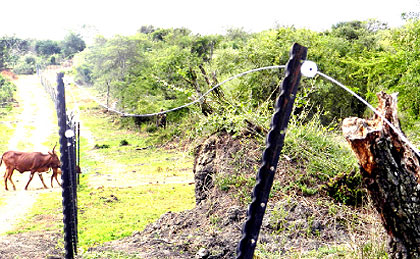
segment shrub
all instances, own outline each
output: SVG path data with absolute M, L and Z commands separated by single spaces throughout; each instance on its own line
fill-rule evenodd
M 291 119 L 286 137 L 283 153 L 302 168 L 304 172 L 296 177 L 296 184 L 305 195 L 310 195 L 314 194 L 328 183 L 328 191 L 333 197 L 341 202 L 354 204 L 360 201 L 362 193 L 360 192 L 361 184 L 361 179 L 358 175 L 358 168 L 356 159 L 349 147 L 343 140 L 345 139 L 338 135 L 332 126 L 323 126 L 320 121 L 320 113 L 316 113 L 313 117 L 308 120 L 305 111 L 299 115 L 295 116 Z M 350 175 L 347 177 L 340 177 L 340 179 L 348 180 L 338 184 L 333 184 L 333 180 L 338 175 Z
M 13 99 L 13 94 L 16 90 L 16 86 L 1 75 L 0 76 L 0 102 L 5 103 L 11 102 Z
M 13 72 L 17 74 L 34 74 L 36 71 L 36 60 L 34 56 L 30 55 L 26 55 L 26 56 L 21 57 L 14 68 L 13 67 Z

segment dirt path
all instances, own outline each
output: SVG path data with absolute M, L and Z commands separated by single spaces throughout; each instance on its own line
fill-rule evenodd
M 8 150 L 35 151 L 46 152 L 53 147 L 45 147 L 42 143 L 46 141 L 49 136 L 57 130 L 57 126 L 54 107 L 53 103 L 49 98 L 40 84 L 38 78 L 35 76 L 22 76 L 14 82 L 17 86 L 16 98 L 19 104 L 23 109 L 22 113 L 18 115 L 17 119 L 18 123 L 15 130 L 14 135 L 9 139 Z M 0 235 L 8 231 L 12 230 L 14 225 L 25 216 L 37 199 L 40 193 L 53 191 L 58 192 L 61 188 L 43 190 L 39 177 L 35 176 L 33 180 L 29 186 L 28 191 L 24 191 L 24 187 L 28 181 L 29 173 L 25 173 L 21 174 L 15 171 L 13 177 L 17 190 L 6 192 L 4 189 L 4 181 L 0 187 L 0 198 L 3 198 L 3 206 L 0 207 Z M 49 175 L 44 174 L 44 179 L 47 185 L 49 185 Z M 5 169 L 3 164 L 0 169 L 0 173 L 2 176 Z M 9 190 L 13 189 L 9 183 Z
M 140 174 L 141 168 L 144 164 L 136 166 L 124 164 L 113 158 L 102 154 L 93 148 L 98 141 L 101 141 L 101 137 L 94 136 L 88 127 L 84 124 L 82 119 L 81 124 L 81 137 L 87 139 L 87 145 L 82 148 L 92 151 L 89 153 L 90 159 L 105 164 L 105 166 L 100 170 L 96 171 L 97 168 L 89 168 L 95 172 L 87 178 L 87 185 L 93 188 L 108 187 L 129 188 L 134 186 L 156 184 L 191 184 L 195 181 L 192 174 L 187 175 L 175 176 L 169 171 L 158 174 Z M 66 101 L 68 106 L 77 108 L 80 104 L 84 104 L 94 102 L 89 93 L 80 86 L 77 87 L 73 86 L 70 91 L 66 92 Z M 64 79 L 74 84 L 74 80 L 71 76 Z

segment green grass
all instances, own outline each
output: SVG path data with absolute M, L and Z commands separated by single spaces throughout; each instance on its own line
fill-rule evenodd
M 256 249 L 255 254 L 255 259 L 288 259 L 292 258 L 309 259 L 339 258 L 346 259 L 353 259 L 357 258 L 364 259 L 387 259 L 389 258 L 385 250 L 385 247 L 376 247 L 370 243 L 367 244 L 355 250 L 355 248 L 348 245 L 331 245 L 327 246 L 325 245 L 313 250 L 303 252 L 298 249 L 290 250 L 284 253 L 280 252 L 267 252 L 265 248 L 266 244 L 259 244 Z
M 97 110 L 87 109 L 81 114 L 82 122 L 81 130 L 90 129 L 94 138 L 94 143 L 89 143 L 88 139 L 84 138 L 81 139 L 82 152 L 81 157 L 81 167 L 89 179 L 92 180 L 96 173 L 105 174 L 112 174 L 119 170 L 122 175 L 127 175 L 132 181 L 139 180 L 156 183 L 157 180 L 160 183 L 166 179 L 175 177 L 192 180 L 192 169 L 193 159 L 192 155 L 187 152 L 171 149 L 159 148 L 157 144 L 153 144 L 153 137 L 147 134 L 130 131 L 121 128 L 113 124 L 112 117 L 108 117 L 97 113 Z M 96 148 L 94 146 L 105 147 L 103 148 Z M 106 158 L 106 161 L 101 161 L 102 158 Z
M 305 162 L 305 166 L 306 172 L 322 181 L 328 180 L 330 177 L 334 177 L 338 172 L 348 172 L 357 169 L 357 161 L 351 150 L 344 140 L 344 138 L 328 127 L 322 126 L 320 122 L 319 113 L 314 115 L 315 116 L 306 122 L 306 114 L 301 113 L 298 117 L 292 117 L 285 140 L 284 153 L 292 159 L 296 159 Z
M 307 114 L 303 113 L 298 116 L 291 119 L 286 136 L 283 150 L 283 154 L 299 165 L 299 169 L 293 173 L 293 179 L 292 188 L 298 189 L 303 195 L 313 195 L 319 192 L 328 182 L 332 187 L 335 184 L 329 183 L 338 175 L 348 175 L 353 172 L 358 173 L 352 178 L 354 181 L 343 186 L 338 186 L 337 192 L 333 191 L 334 197 L 340 202 L 344 203 L 349 202 L 358 203 L 361 197 L 346 197 L 360 194 L 356 191 L 361 188 L 361 178 L 358 172 L 358 166 L 356 158 L 343 136 L 331 127 L 322 126 L 320 122 L 319 114 L 315 114 L 311 119 L 307 120 Z
M 82 258 L 87 259 L 97 259 L 108 258 L 127 259 L 133 259 L 137 258 L 138 259 L 139 257 L 135 255 L 131 255 L 121 252 L 113 251 L 109 251 L 97 252 L 93 251 L 85 254 L 83 252 L 81 255 Z
M 128 188 L 103 188 L 97 189 L 81 186 L 78 192 L 79 247 L 85 248 L 131 235 L 133 232 L 143 230 L 146 225 L 156 220 L 164 213 L 170 211 L 175 212 L 193 208 L 194 204 L 194 193 L 193 186 L 184 184 L 166 185 L 145 185 Z M 60 192 L 42 193 L 28 214 L 25 220 L 21 221 L 15 229 L 6 234 L 12 234 L 31 231 L 53 231 L 60 232 L 63 228 L 62 217 L 62 209 L 61 205 L 62 199 Z
M 127 130 L 113 124 L 112 117 L 103 114 L 89 102 L 85 102 L 81 112 L 81 130 L 91 130 L 94 137 L 93 145 L 86 137 L 81 138 L 81 185 L 78 192 L 79 224 L 79 246 L 83 249 L 109 241 L 119 239 L 130 235 L 134 232 L 143 230 L 146 225 L 156 220 L 163 214 L 169 211 L 175 212 L 193 208 L 195 204 L 194 195 L 194 186 L 187 183 L 174 183 L 162 184 L 164 180 L 173 177 L 183 177 L 192 181 L 192 156 L 186 152 L 175 149 L 168 149 L 152 146 L 153 140 L 149 135 Z M 63 227 L 62 216 L 61 192 L 48 192 L 41 195 L 27 216 L 11 233 L 48 230 L 61 232 Z M 109 184 L 102 178 L 102 186 L 98 188 L 90 185 L 96 184 L 98 172 L 102 175 L 110 175 L 114 178 L 129 183 L 122 186 L 113 186 L 114 182 Z M 58 139 L 56 135 L 51 135 L 45 143 L 52 147 Z M 114 258 L 132 258 L 119 253 L 108 255 Z M 103 145 L 109 145 L 109 148 L 99 149 L 93 149 L 94 144 Z M 103 258 L 101 253 L 88 258 Z M 58 240 L 59 246 L 63 240 Z
M 8 107 L 10 108 L 0 108 L 0 122 L 1 120 L 0 127 L 0 149 L 2 153 L 8 150 L 8 143 L 10 138 L 14 133 L 17 124 L 16 117 L 21 111 L 23 109 L 19 108 L 12 108 Z
M 79 192 L 79 225 L 80 223 L 79 232 L 80 246 L 87 247 L 131 235 L 135 231 L 141 231 L 149 223 L 153 222 L 166 212 L 171 211 L 175 212 L 184 210 L 191 209 L 194 202 L 193 195 L 193 190 L 191 186 L 178 184 L 176 185 L 147 185 L 130 188 L 106 188 L 96 189 L 86 188 Z
M 59 232 L 63 228 L 62 217 L 62 210 L 61 205 L 62 199 L 61 192 L 50 192 L 46 193 L 41 193 L 38 198 L 34 205 L 30 211 L 27 215 L 27 218 L 23 220 L 16 226 L 14 230 L 7 232 L 7 234 L 12 234 L 31 231 L 55 231 Z

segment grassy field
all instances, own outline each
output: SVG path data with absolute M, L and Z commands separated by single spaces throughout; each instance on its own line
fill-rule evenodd
M 148 135 L 143 133 L 127 130 L 119 127 L 112 122 L 112 117 L 105 115 L 89 100 L 81 99 L 80 116 L 82 128 L 81 149 L 81 161 L 82 175 L 78 193 L 79 223 L 79 246 L 83 250 L 89 247 L 130 235 L 134 232 L 142 230 L 147 224 L 156 220 L 164 213 L 170 211 L 174 212 L 193 208 L 195 203 L 192 167 L 192 156 L 188 152 L 152 145 Z M 62 230 L 62 214 L 61 197 L 56 192 L 42 194 L 28 216 L 12 233 L 31 231 L 54 230 L 58 232 Z M 68 99 L 70 103 L 79 100 L 77 89 L 72 89 L 72 95 Z

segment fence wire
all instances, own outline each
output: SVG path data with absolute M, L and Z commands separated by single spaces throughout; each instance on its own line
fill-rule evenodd
M 96 98 L 89 94 L 84 88 L 80 86 L 75 83 L 76 87 L 80 89 L 85 92 L 86 96 L 95 101 L 99 105 L 103 107 L 109 111 L 116 113 L 124 117 L 151 117 L 176 111 L 190 106 L 202 101 L 207 95 L 211 92 L 222 85 L 237 78 L 244 76 L 248 74 L 260 71 L 267 70 L 277 69 L 281 69 L 285 68 L 285 65 L 273 65 L 275 66 L 270 66 L 258 68 L 250 70 L 243 72 L 231 77 L 216 85 L 207 91 L 201 96 L 197 99 L 189 103 L 170 109 L 163 111 L 153 113 L 145 114 L 134 114 L 121 111 L 109 107 L 101 102 Z

